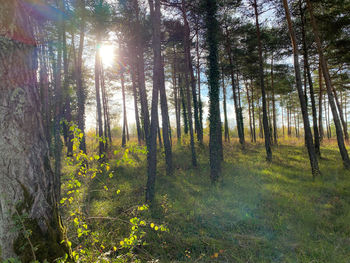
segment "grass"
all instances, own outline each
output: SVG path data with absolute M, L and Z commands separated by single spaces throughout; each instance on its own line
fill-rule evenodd
M 236 142 L 224 145 L 225 160 L 222 165 L 222 175 L 218 184 L 214 186 L 210 184 L 209 173 L 208 150 L 206 146 L 197 148 L 199 165 L 196 169 L 191 167 L 190 147 L 174 144 L 174 175 L 166 177 L 163 159 L 159 163 L 159 170 L 156 183 L 156 204 L 140 216 L 151 222 L 167 224 L 170 233 L 161 233 L 147 227 L 145 239 L 149 245 L 139 247 L 134 251 L 143 262 L 157 259 L 161 262 L 342 262 L 350 262 L 350 172 L 343 169 L 340 156 L 334 143 L 329 143 L 321 148 L 322 158 L 319 163 L 322 175 L 313 182 L 306 150 L 302 141 L 285 142 L 273 148 L 273 163 L 265 162 L 265 152 L 262 142 L 255 145 L 247 144 L 243 151 Z M 106 247 L 112 247 L 128 234 L 129 224 L 124 222 L 138 213 L 132 208 L 143 203 L 146 180 L 146 161 L 144 156 L 138 156 L 137 162 L 116 167 L 114 159 L 110 160 L 115 176 L 111 179 L 106 175 L 102 176 L 89 185 L 89 194 L 85 201 L 90 217 L 110 219 L 91 219 L 91 228 L 98 232 Z M 109 191 L 102 190 L 107 183 Z M 115 194 L 119 188 L 120 194 Z

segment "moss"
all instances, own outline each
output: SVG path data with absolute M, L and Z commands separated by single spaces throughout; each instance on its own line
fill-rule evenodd
M 52 263 L 57 258 L 65 256 L 65 254 L 71 255 L 71 248 L 66 245 L 66 243 L 61 243 L 62 240 L 67 240 L 66 234 L 66 230 L 62 223 L 61 219 L 58 213 L 57 204 L 54 204 L 54 207 L 51 221 L 46 221 L 47 229 L 46 234 L 42 231 L 36 219 L 28 218 L 25 213 L 29 213 L 33 204 L 33 199 L 24 185 L 21 184 L 23 192 L 23 202 L 16 205 L 17 211 L 26 230 L 31 232 L 29 238 L 34 248 L 36 259 L 42 262 L 45 260 Z M 13 247 L 15 252 L 24 263 L 33 261 L 33 254 L 32 249 L 28 240 L 25 236 L 22 230 L 14 243 Z M 23 229 L 23 226 L 19 226 Z

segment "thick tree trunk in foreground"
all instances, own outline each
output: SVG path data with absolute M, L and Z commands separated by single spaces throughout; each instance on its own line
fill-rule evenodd
M 284 7 L 290 35 L 293 49 L 294 61 L 294 66 L 296 78 L 296 83 L 300 102 L 303 119 L 305 135 L 306 144 L 308 151 L 312 172 L 313 177 L 314 177 L 320 174 L 317 158 L 314 145 L 308 116 L 308 112 L 304 94 L 303 92 L 301 78 L 299 60 L 299 55 L 296 38 L 293 27 L 290 14 L 288 5 L 287 0 L 283 0 Z
M 267 158 L 267 161 L 272 161 L 272 153 L 270 139 L 270 134 L 268 120 L 267 112 L 266 99 L 265 89 L 264 82 L 263 61 L 262 50 L 262 46 L 260 33 L 259 16 L 257 8 L 257 4 L 256 0 L 254 0 L 254 4 L 253 5 L 255 13 L 256 27 L 258 43 L 259 55 L 259 68 L 260 82 L 260 86 L 262 94 L 262 101 L 263 121 L 263 125 L 265 140 L 265 146 Z
M 209 69 L 208 80 L 210 104 L 209 108 L 210 130 L 210 139 L 209 143 L 210 155 L 210 170 L 211 168 L 210 176 L 213 183 L 217 181 L 219 176 L 221 172 L 221 149 L 220 142 L 221 132 L 219 133 L 221 129 L 220 117 L 219 98 L 219 89 L 220 87 L 219 80 L 218 51 L 218 35 L 219 29 L 218 22 L 216 17 L 217 13 L 217 4 L 216 0 L 205 0 L 206 12 L 207 43 L 209 51 L 208 59 Z
M 307 4 L 310 15 L 310 17 L 316 44 L 320 59 L 322 72 L 325 79 L 326 87 L 330 106 L 332 111 L 334 123 L 335 125 L 338 145 L 343 162 L 345 168 L 350 169 L 350 161 L 347 150 L 345 146 L 342 128 L 334 99 L 333 92 L 333 88 L 326 60 L 324 56 L 323 50 L 321 42 L 319 35 L 318 29 L 313 13 L 312 5 L 310 0 L 306 0 Z
M 33 32 L 33 23 L 27 15 L 28 11 L 21 1 L 7 1 L 0 6 L 0 12 L 9 16 L 0 16 L 0 24 L 8 26 L 0 32 L 0 70 L 1 74 L 0 91 L 0 191 L 0 243 L 1 251 L 0 260 L 10 257 L 19 257 L 24 263 L 36 259 L 42 262 L 45 258 L 51 262 L 58 257 L 64 255 L 65 251 L 60 243 L 63 238 L 56 204 L 59 194 L 56 187 L 59 183 L 54 176 L 50 166 L 47 143 L 44 132 L 42 117 L 40 113 L 40 105 L 37 82 L 36 45 Z M 24 236 L 24 229 L 31 231 L 30 242 Z M 21 223 L 15 227 L 14 218 L 20 218 Z M 35 252 L 33 247 L 38 248 Z

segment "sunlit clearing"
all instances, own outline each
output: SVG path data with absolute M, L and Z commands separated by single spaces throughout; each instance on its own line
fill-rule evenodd
M 105 67 L 108 67 L 112 65 L 115 58 L 115 48 L 113 46 L 109 45 L 102 45 L 100 49 L 100 54 L 102 62 Z

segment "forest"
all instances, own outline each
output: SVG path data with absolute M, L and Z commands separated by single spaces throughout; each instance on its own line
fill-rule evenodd
M 350 2 L 346 0 L 0 0 L 0 263 L 136 262 L 229 262 L 236 263 L 285 262 L 350 263 L 350 184 L 349 133 L 348 127 L 350 86 Z

